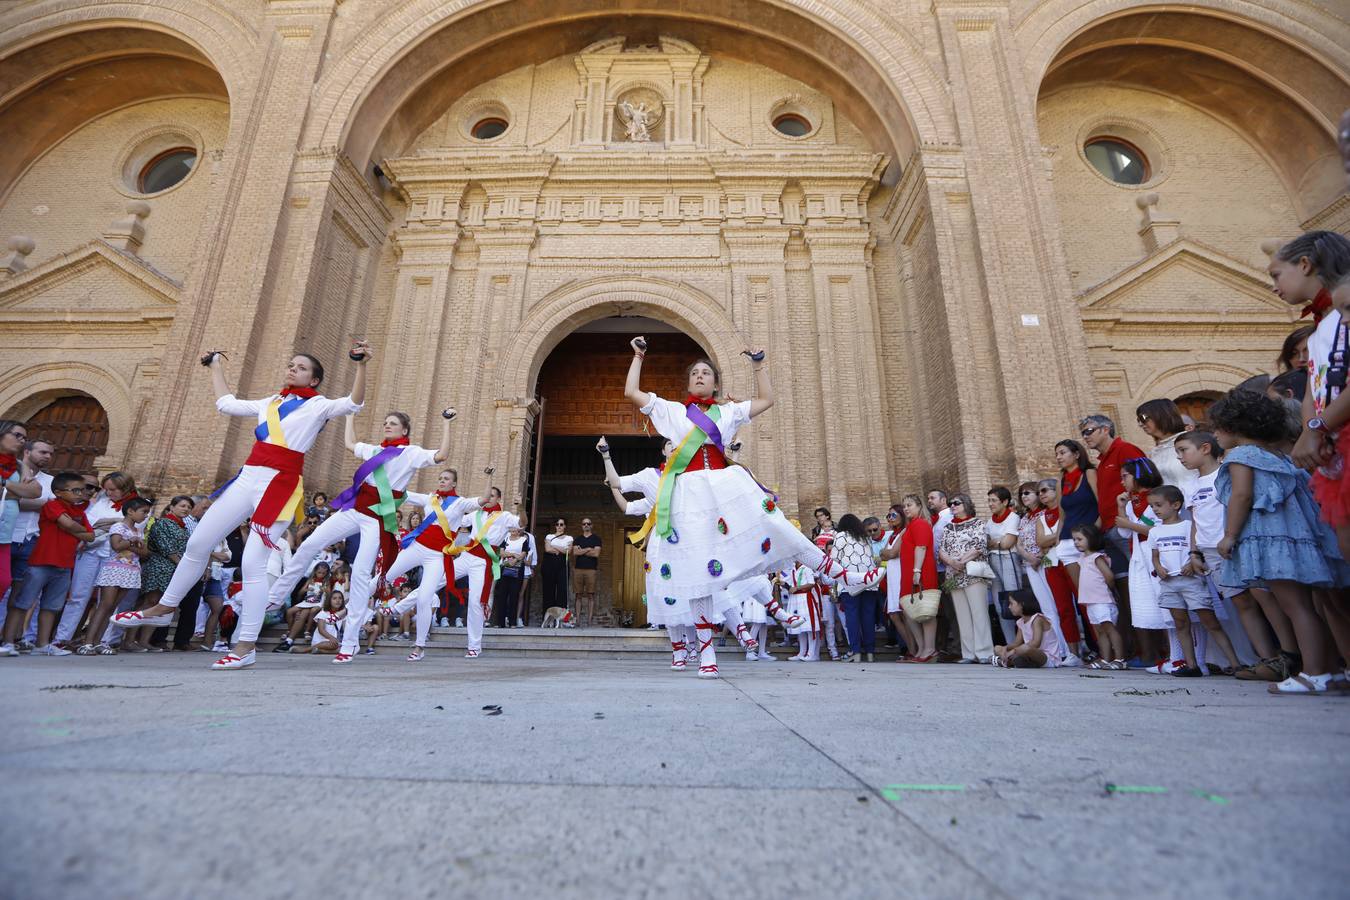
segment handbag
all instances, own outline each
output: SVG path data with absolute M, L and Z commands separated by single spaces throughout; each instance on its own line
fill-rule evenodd
M 1022 566 L 1014 556 L 1012 560 L 1012 567 L 1017 579 L 1014 585 L 1010 586 L 1000 577 L 1000 590 L 997 594 L 996 600 L 1000 619 L 1011 621 L 1015 621 L 1017 617 L 1011 614 L 1009 607 L 1009 600 L 1015 598 L 1020 602 L 1029 597 L 1034 597 L 1034 593 L 1030 589 Z M 1014 551 L 1002 551 L 1011 553 Z
M 937 615 L 942 591 L 935 589 L 920 591 L 905 595 L 900 598 L 902 607 L 907 616 L 914 622 L 921 623 L 934 619 Z
M 991 581 L 996 579 L 995 572 L 988 562 L 983 560 L 972 560 L 965 565 L 965 573 L 968 577 L 989 580 Z

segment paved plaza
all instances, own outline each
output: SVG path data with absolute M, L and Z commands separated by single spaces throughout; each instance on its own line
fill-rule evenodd
M 724 679 L 710 684 L 648 660 L 493 658 L 471 662 L 444 653 L 412 665 L 390 650 L 340 669 L 321 659 L 267 654 L 248 672 L 209 672 L 207 654 L 0 660 L 0 766 L 6 787 L 0 809 L 0 898 L 57 898 L 636 897 L 1186 897 L 1344 897 L 1350 874 L 1344 827 L 1350 819 L 1350 698 L 1268 698 L 1265 687 L 1218 677 L 1187 681 L 1141 674 L 882 664 L 749 664 L 724 654 Z

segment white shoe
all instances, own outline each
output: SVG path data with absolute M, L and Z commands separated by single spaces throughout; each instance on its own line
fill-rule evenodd
M 746 652 L 745 657 L 747 662 L 753 662 L 758 661 L 759 657 L 756 651 L 751 650 Z
M 799 653 L 799 654 L 786 658 L 790 661 L 805 661 L 807 658 Z
M 446 617 L 442 617 L 439 622 L 439 627 L 450 627 L 450 620 Z
M 7 643 L 0 646 L 0 657 L 16 657 L 20 655 L 19 652 L 12 643 Z
M 1059 665 L 1062 667 L 1074 668 L 1083 666 L 1083 662 L 1077 655 L 1070 653 L 1065 657 L 1063 662 Z
M 454 627 L 463 627 L 464 624 L 462 618 L 457 617 L 454 623 Z
M 524 624 L 523 619 L 518 617 L 516 620 L 516 627 L 521 628 L 525 627 Z
M 110 624 L 123 628 L 146 626 L 161 626 L 168 625 L 172 618 L 172 613 L 162 614 L 158 616 L 147 616 L 137 609 L 113 615 Z
M 467 649 L 464 658 L 469 659 L 475 659 L 479 657 L 481 651 L 474 649 Z
M 653 623 L 649 623 L 646 630 L 651 631 L 656 631 L 660 630 L 659 626 Z
M 701 665 L 698 672 L 698 678 L 713 679 L 720 678 L 718 668 L 716 664 L 709 664 L 707 665 Z
M 1169 675 L 1181 668 L 1185 666 L 1184 662 L 1171 661 L 1165 660 L 1153 666 L 1145 667 L 1142 671 L 1151 674 Z
M 72 652 L 63 648 L 59 647 L 54 644 L 47 644 L 49 645 L 37 647 L 33 650 L 33 655 L 42 655 L 58 657 L 72 655 Z
M 255 651 L 251 651 L 242 657 L 230 653 L 214 662 L 211 667 L 214 670 L 239 669 L 253 665 L 256 660 L 256 655 Z
M 776 659 L 773 654 L 767 652 L 761 647 L 757 657 L 758 660 L 765 661 L 771 661 Z

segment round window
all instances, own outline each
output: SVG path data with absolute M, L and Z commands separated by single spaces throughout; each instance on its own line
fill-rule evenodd
M 1099 138 L 1089 141 L 1084 148 L 1084 152 L 1090 164 L 1101 174 L 1115 183 L 1126 185 L 1139 185 L 1147 181 L 1150 176 L 1148 161 L 1141 151 L 1131 144 L 1115 138 Z
M 489 140 L 504 134 L 508 127 L 508 123 L 505 119 L 497 117 L 490 117 L 478 121 L 472 128 L 470 132 L 473 138 L 480 140 Z
M 811 133 L 812 127 L 809 121 L 801 115 L 791 113 L 778 116 L 772 122 L 774 128 L 783 135 L 791 137 L 803 137 Z
M 179 147 L 162 152 L 149 161 L 142 169 L 138 181 L 138 190 L 144 194 L 153 194 L 167 189 L 179 183 L 189 175 L 197 161 L 197 153 L 193 148 Z

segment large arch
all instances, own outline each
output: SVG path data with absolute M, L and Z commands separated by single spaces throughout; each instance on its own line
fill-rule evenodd
M 1306 219 L 1322 211 L 1342 193 L 1344 180 L 1334 142 L 1335 124 L 1350 101 L 1350 60 L 1342 46 L 1327 46 L 1323 35 L 1306 33 L 1298 19 L 1261 10 L 1258 18 L 1248 18 L 1202 3 L 1184 8 L 1146 6 L 1114 0 L 1097 0 L 1079 6 L 1037 34 L 1030 23 L 1039 17 L 1034 14 L 1019 26 L 1036 36 L 1026 62 L 1042 99 L 1064 89 L 1091 84 L 1135 87 L 1180 100 L 1218 119 L 1240 133 L 1267 158 Z M 1335 34 L 1336 26 L 1327 22 L 1326 33 Z M 1053 1 L 1041 9 L 1063 6 Z
M 522 339 L 501 370 L 497 396 L 532 398 L 541 366 L 555 347 L 566 336 L 591 321 L 612 316 L 643 315 L 666 322 L 680 329 L 706 348 L 724 374 L 728 389 L 734 392 L 739 388 L 737 374 L 730 365 L 744 345 L 728 313 L 711 297 L 687 285 L 654 278 L 627 277 L 615 278 L 606 276 L 565 287 L 542 299 L 525 319 L 518 332 Z
M 420 131 L 415 112 L 436 104 L 407 102 L 420 91 L 462 93 L 465 86 L 457 81 L 457 70 L 472 69 L 475 82 L 490 79 L 533 58 L 549 58 L 585 47 L 599 37 L 627 33 L 662 33 L 686 39 L 710 52 L 736 56 L 738 47 L 753 47 L 755 58 L 832 95 L 855 123 L 875 123 L 873 138 L 901 164 L 924 142 L 956 143 L 956 128 L 946 87 L 913 37 L 860 3 L 845 11 L 802 0 L 692 0 L 674 5 L 642 0 L 412 0 L 394 16 L 384 17 L 346 49 L 338 63 L 316 84 L 314 105 L 304 141 L 306 146 L 339 146 L 366 174 L 381 155 L 395 155 L 398 142 Z M 472 66 L 458 65 L 472 54 Z M 891 51 L 903 47 L 902 58 Z
M 8 39 L 0 49 L 0 117 L 7 123 L 6 140 L 0 147 L 0 197 L 46 151 L 92 119 L 113 110 L 161 97 L 196 96 L 217 97 L 229 102 L 233 127 L 241 109 L 233 100 L 249 90 L 247 67 L 236 49 L 242 40 L 252 44 L 257 35 L 238 18 L 205 3 L 195 17 L 160 5 L 130 3 L 48 11 L 41 3 L 22 20 L 0 31 Z

